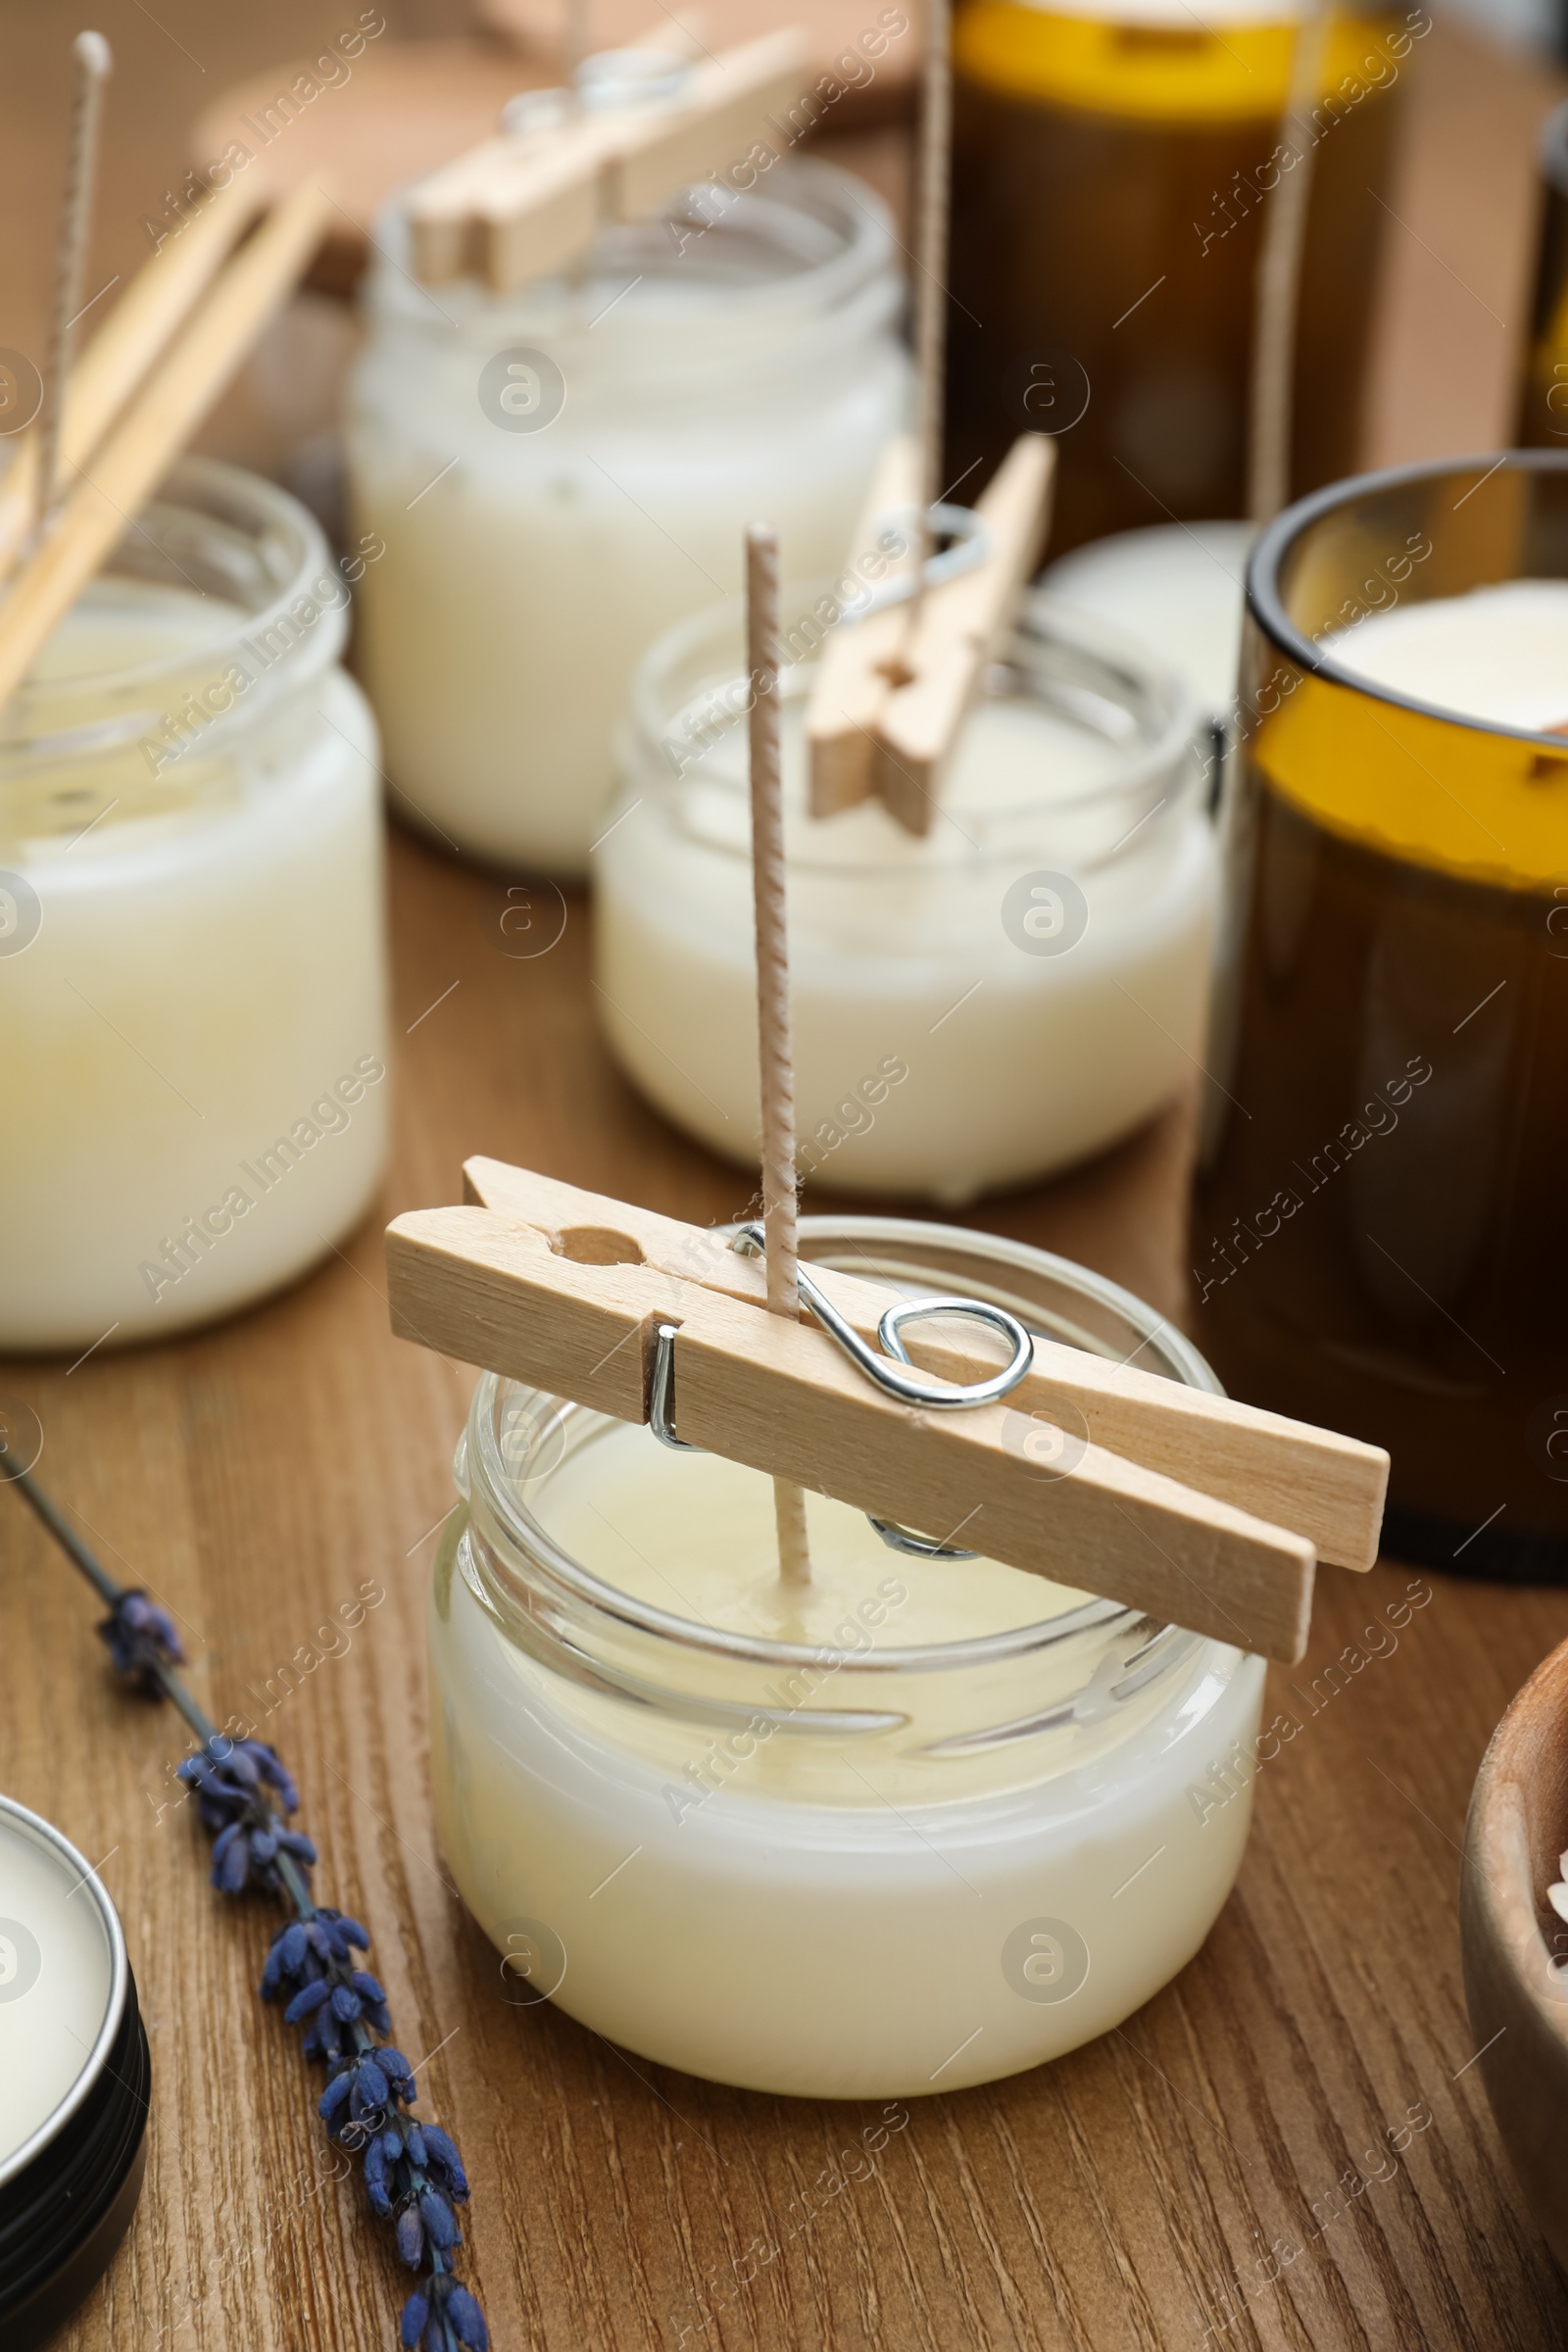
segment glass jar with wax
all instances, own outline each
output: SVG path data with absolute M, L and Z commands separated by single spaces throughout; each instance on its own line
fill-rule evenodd
M 887 1548 L 863 1517 L 815 1494 L 807 1497 L 812 1575 L 808 1587 L 779 1582 L 771 1481 L 714 1455 L 666 1451 L 650 1433 L 487 1375 L 478 1389 L 456 1469 L 464 1498 L 436 1560 L 430 1616 L 435 1807 L 457 1886 L 499 1951 L 502 1987 L 517 2003 L 544 1997 L 639 2055 L 744 2087 L 820 2097 L 901 2097 L 996 2079 L 1063 2052 L 1119 2023 L 1194 1956 L 1228 1894 L 1246 1843 L 1264 1662 L 1096 1597 L 977 1558 L 920 1559 Z M 954 1292 L 1006 1305 L 1033 1329 L 1210 1390 L 1214 1376 L 1166 1320 L 1101 1278 L 1024 1246 L 953 1228 L 875 1218 L 807 1218 L 802 1255 L 889 1281 L 912 1296 Z
M 1561 1244 L 1563 1172 L 1568 1152 L 1568 452 L 1534 453 L 1360 477 L 1286 511 L 1252 558 L 1243 701 L 1250 735 L 1231 822 L 1230 912 L 1209 1067 L 1214 1076 L 1193 1229 L 1199 1334 L 1232 1391 L 1247 1400 L 1333 1424 L 1392 1451 L 1386 1545 L 1396 1556 L 1467 1574 L 1568 1579 L 1568 1379 L 1562 1358 L 1568 1269 Z
M 1421 6 L 1331 18 L 1317 104 L 1296 149 L 1282 132 L 1298 11 L 1295 0 L 1226 0 L 1199 11 L 1174 0 L 967 0 L 956 15 L 948 479 L 999 459 L 1023 426 L 1062 433 L 1054 548 L 1169 519 L 1236 515 L 1245 511 L 1245 446 L 1261 221 L 1271 194 L 1309 144 L 1313 176 L 1299 304 L 1292 474 L 1298 491 L 1335 478 L 1354 465 L 1394 110 L 1389 97 L 1431 21 Z
M 358 371 L 347 428 L 352 501 L 360 528 L 379 533 L 388 553 L 366 579 L 359 652 L 402 805 L 411 815 L 482 857 L 582 875 L 614 781 L 613 730 L 637 658 L 664 627 L 738 583 L 743 529 L 760 514 L 777 522 L 788 562 L 806 574 L 835 564 L 880 451 L 902 419 L 908 368 L 895 330 L 902 297 L 890 219 L 872 191 L 830 166 L 794 160 L 719 211 L 712 190 L 691 196 L 692 215 L 605 232 L 576 280 L 552 279 L 498 297 L 471 280 L 422 290 L 402 268 L 407 230 L 395 212 L 378 233 L 387 250 L 370 282 L 370 341 Z
M 338 665 L 357 558 L 334 563 L 314 521 L 287 494 L 227 466 L 185 461 L 69 614 L 0 716 L 0 1028 L 6 1039 L 6 1115 L 0 1123 L 0 1348 L 66 1350 L 162 1336 L 237 1308 L 300 1274 L 364 1213 L 380 1175 L 387 1131 L 382 847 L 373 721 L 361 692 Z
M 827 604 L 813 592 L 786 593 L 782 696 L 797 1112 L 803 1175 L 838 1192 L 927 1197 L 956 1204 L 1083 1159 L 1134 1130 L 1188 1083 L 1205 1016 L 1217 866 L 1185 688 L 1116 633 L 1034 597 L 961 737 L 928 835 L 913 839 L 874 801 L 818 821 L 806 812 L 805 714 Z M 755 1164 L 759 1120 L 745 677 L 738 612 L 731 606 L 700 615 L 653 648 L 634 687 L 622 803 L 595 858 L 598 1006 L 612 1052 L 634 1081 L 675 1122 L 726 1156 Z

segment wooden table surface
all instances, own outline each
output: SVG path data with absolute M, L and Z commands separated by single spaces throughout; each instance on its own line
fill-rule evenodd
M 1494 1591 L 1435 1578 L 1400 1632 L 1387 1618 L 1411 1582 L 1396 1565 L 1361 1580 L 1325 1570 L 1309 1660 L 1272 1691 L 1300 1728 L 1263 1774 L 1240 1885 L 1200 1957 L 1126 2027 L 1054 2066 L 996 2086 L 915 2102 L 870 2177 L 832 2198 L 814 2185 L 865 2119 L 861 2111 L 734 2093 L 632 2060 L 556 2011 L 509 2006 L 494 1956 L 450 1888 L 429 1817 L 422 1620 L 425 1581 L 469 1381 L 387 1335 L 377 1218 L 308 1281 L 261 1310 L 171 1348 L 0 1370 L 47 1433 L 40 1472 L 119 1575 L 154 1588 L 180 1613 L 209 1709 L 242 1708 L 365 1579 L 387 1592 L 342 1656 L 322 1662 L 262 1723 L 301 1776 L 325 1896 L 366 1918 L 425 2107 L 457 2132 L 473 2178 L 469 2270 L 499 2346 L 623 2352 L 662 2346 L 1193 2352 L 1215 2344 L 1333 2352 L 1373 2345 L 1534 2352 L 1568 2341 L 1568 2292 L 1519 2203 L 1483 2093 L 1460 1989 L 1455 1900 L 1466 1797 L 1489 1732 L 1527 1672 L 1568 1630 L 1568 1593 Z M 297 2039 L 253 1997 L 269 1916 L 219 1902 L 189 1809 L 160 1813 L 181 1744 L 172 1716 L 117 1692 L 90 1630 L 95 1606 L 16 1501 L 0 1494 L 0 1786 L 52 1817 L 100 1867 L 123 1917 L 151 2034 L 155 2091 L 149 2179 L 126 2248 L 63 2341 L 74 2352 L 286 2352 L 393 2345 L 401 2278 L 356 2183 L 331 2181 Z M 592 1020 L 586 909 L 573 899 L 559 946 L 533 962 L 503 954 L 501 883 L 394 839 L 397 1147 L 383 1212 L 455 1198 L 462 1156 L 483 1151 L 699 1219 L 734 1212 L 750 1188 L 644 1110 L 609 1066 Z M 1397 210 L 1371 449 L 1379 459 L 1486 443 L 1502 428 L 1530 233 L 1529 139 L 1554 91 L 1440 31 L 1426 46 Z M 105 235 L 118 267 L 180 155 L 180 130 L 216 84 L 351 18 L 343 9 L 117 0 L 100 15 L 120 53 Z M 970 1221 L 1064 1250 L 1175 1309 L 1188 1126 L 1176 1114 L 1102 1163 L 1047 1189 L 987 1203 Z M 32 335 L 55 178 L 65 26 L 42 5 L 0 10 L 2 285 L 17 343 Z

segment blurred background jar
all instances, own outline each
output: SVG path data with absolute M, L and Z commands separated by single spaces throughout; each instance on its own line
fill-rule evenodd
M 228 466 L 186 459 L 140 515 L 0 714 L 0 1034 L 5 1041 L 6 1109 L 0 1124 L 0 1345 L 13 1351 L 72 1350 L 167 1336 L 250 1303 L 303 1272 L 366 1213 L 381 1175 L 388 1134 L 382 833 L 374 719 L 340 662 L 357 559 L 334 560 L 311 516 L 283 491 Z
M 1033 596 L 962 732 L 928 834 L 913 838 L 874 800 L 819 820 L 806 808 L 806 714 L 815 657 L 826 634 L 819 591 L 786 591 L 781 695 L 799 1169 L 834 1193 L 916 1197 L 956 1205 L 1082 1161 L 1133 1132 L 1188 1085 L 1205 1020 L 1218 866 L 1190 698 L 1179 680 L 1119 632 Z M 594 860 L 596 1003 L 611 1050 L 630 1078 L 675 1124 L 729 1159 L 755 1165 L 759 1133 L 755 948 L 747 773 L 747 680 L 740 610 L 729 603 L 667 631 L 639 668 L 626 734 L 623 795 Z
M 1516 436 L 1519 446 L 1551 448 L 1568 445 L 1568 104 L 1556 107 L 1543 126 L 1539 143 L 1540 211 L 1532 321 L 1524 359 Z
M 1199 14 L 1179 0 L 1078 0 L 1045 9 L 1026 0 L 966 0 L 955 22 L 956 123 L 947 474 L 971 496 L 1022 426 L 1062 433 L 1054 554 L 1107 533 L 1167 520 L 1234 516 L 1246 512 L 1247 415 L 1261 218 L 1289 161 L 1281 129 L 1298 23 L 1292 0 L 1224 0 Z M 1354 470 L 1395 108 L 1391 98 L 1431 20 L 1419 6 L 1364 16 L 1335 13 L 1327 30 L 1320 98 L 1311 120 L 1313 176 L 1300 295 L 1291 471 L 1293 496 Z
M 760 514 L 776 520 L 791 568 L 808 573 L 836 565 L 882 445 L 904 417 L 908 365 L 896 329 L 903 296 L 890 215 L 868 187 L 827 164 L 793 160 L 738 199 L 694 195 L 692 212 L 605 233 L 576 283 L 555 278 L 501 297 L 468 280 L 426 291 L 406 272 L 406 224 L 393 208 L 368 291 L 370 341 L 355 376 L 347 435 L 353 527 L 386 542 L 362 601 L 359 664 L 383 729 L 392 783 L 415 819 L 479 856 L 565 876 L 583 874 L 614 779 L 613 732 L 638 656 L 673 620 L 738 586 L 743 527 Z

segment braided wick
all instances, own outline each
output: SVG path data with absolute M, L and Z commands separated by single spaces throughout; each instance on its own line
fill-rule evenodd
M 799 1312 L 794 1093 L 781 764 L 778 540 L 770 526 L 752 525 L 747 532 L 747 622 L 751 698 L 749 750 L 758 989 L 767 1305 L 770 1312 L 796 1319 Z M 808 1583 L 810 1575 L 804 1492 L 790 1481 L 773 1480 L 781 1576 L 786 1583 Z

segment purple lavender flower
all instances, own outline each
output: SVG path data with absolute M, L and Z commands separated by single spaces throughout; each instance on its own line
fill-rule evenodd
M 422 2345 L 425 2352 L 488 2352 L 489 2341 L 486 2324 L 477 2301 L 449 2272 L 436 2271 L 426 2289 L 417 2290 L 408 2298 L 402 2317 L 400 2339 L 405 2352 L 416 2352 Z
M 308 1874 L 318 1861 L 314 1843 L 286 1824 L 300 1803 L 296 1783 L 271 1746 L 252 1739 L 230 1740 L 219 1732 L 174 1672 L 184 1657 L 172 1618 L 143 1591 L 118 1587 L 25 1472 L 12 1481 L 110 1610 L 98 1628 L 118 1670 L 155 1697 L 172 1699 L 202 1744 L 177 1770 L 197 1796 L 199 1817 L 213 1836 L 212 1884 L 228 1894 L 255 1888 L 293 1911 L 270 1942 L 259 1989 L 264 2000 L 283 2002 L 286 2023 L 304 2027 L 303 2047 L 328 2069 L 318 2110 L 334 2142 L 364 2152 L 366 2191 L 373 2212 L 392 2223 L 403 2261 L 422 2274 L 402 2314 L 399 2337 L 405 2352 L 488 2352 L 488 2331 L 478 2304 L 453 2274 L 449 2257 L 463 2241 L 453 2207 L 467 2200 L 468 2184 L 456 2147 L 446 2133 L 410 2116 L 417 2088 L 407 2059 L 389 2040 L 391 2023 L 385 1988 L 358 1958 L 368 1951 L 368 1933 L 357 1920 L 314 1902 Z
M 136 1681 L 147 1695 L 160 1699 L 166 1694 L 159 1670 L 184 1664 L 184 1653 L 172 1615 L 141 1590 L 120 1590 L 107 1616 L 95 1629 L 109 1646 L 116 1670 Z

